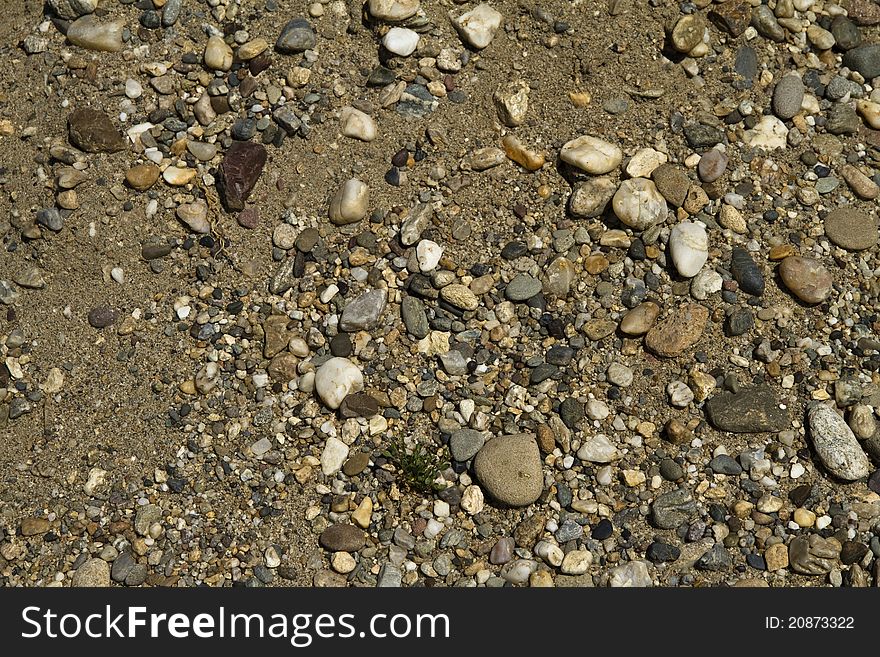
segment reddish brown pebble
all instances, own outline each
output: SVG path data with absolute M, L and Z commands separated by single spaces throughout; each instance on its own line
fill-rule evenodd
M 255 208 L 247 208 L 237 215 L 237 220 L 240 226 L 247 229 L 255 229 L 259 223 L 259 211 Z

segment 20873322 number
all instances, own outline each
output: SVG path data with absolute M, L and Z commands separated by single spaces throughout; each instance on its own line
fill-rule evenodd
M 854 629 L 854 618 L 842 616 L 841 617 L 809 616 L 793 616 L 787 618 L 787 629 Z

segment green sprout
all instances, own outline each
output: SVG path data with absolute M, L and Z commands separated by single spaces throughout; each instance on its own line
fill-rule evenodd
M 393 441 L 383 453 L 398 469 L 400 478 L 408 487 L 415 491 L 426 494 L 438 492 L 444 489 L 443 485 L 435 482 L 442 471 L 448 467 L 449 463 L 444 461 L 440 454 L 431 452 L 419 443 L 409 451 L 401 438 Z

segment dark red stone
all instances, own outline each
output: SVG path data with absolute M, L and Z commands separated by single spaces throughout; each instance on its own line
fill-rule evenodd
M 218 169 L 217 186 L 222 203 L 229 211 L 240 211 L 244 209 L 244 204 L 254 188 L 261 174 L 267 159 L 267 151 L 263 145 L 252 142 L 236 142 L 231 145 Z
M 237 220 L 240 226 L 247 229 L 253 229 L 257 227 L 259 223 L 259 211 L 255 208 L 246 208 L 237 216 Z

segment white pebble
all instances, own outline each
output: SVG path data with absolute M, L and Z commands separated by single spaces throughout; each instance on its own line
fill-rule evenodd
M 404 57 L 411 55 L 416 49 L 420 38 L 419 34 L 412 30 L 406 28 L 394 27 L 388 31 L 383 39 L 383 44 L 388 51 L 394 54 Z

